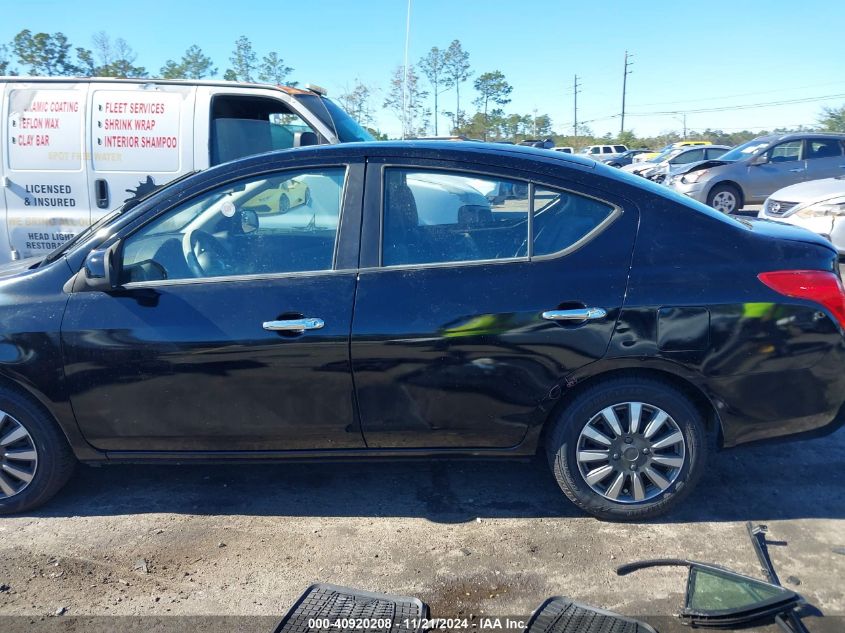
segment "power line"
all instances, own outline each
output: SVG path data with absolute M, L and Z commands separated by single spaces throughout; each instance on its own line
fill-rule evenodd
M 813 97 L 805 97 L 792 99 L 727 106 L 721 106 L 709 108 L 704 108 L 666 111 L 644 112 L 630 112 L 628 116 L 642 116 L 671 115 L 687 113 L 701 113 L 751 109 L 762 107 L 769 107 L 801 103 L 808 103 L 839 98 L 845 98 L 845 93 L 836 93 L 838 94 L 825 95 Z
M 841 85 L 845 82 L 840 81 L 817 84 L 776 89 L 772 90 L 751 92 L 700 98 L 696 99 L 688 99 L 676 101 L 656 102 L 642 104 L 638 104 L 637 107 L 642 107 L 668 105 L 673 105 L 687 103 L 697 103 L 705 101 L 710 101 L 728 99 L 747 96 L 752 96 L 782 92 L 788 91 L 791 92 L 804 89 L 835 85 Z

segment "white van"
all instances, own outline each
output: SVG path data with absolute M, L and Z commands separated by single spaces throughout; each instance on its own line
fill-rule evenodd
M 0 77 L 0 212 L 0 264 L 16 259 L 43 255 L 61 245 L 92 222 L 132 198 L 140 196 L 182 174 L 247 155 L 305 145 L 371 140 L 370 135 L 315 86 L 307 89 L 218 81 L 145 80 Z

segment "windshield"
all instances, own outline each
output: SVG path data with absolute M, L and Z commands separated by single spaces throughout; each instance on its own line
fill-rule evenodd
M 335 133 L 339 141 L 343 143 L 350 142 L 357 142 L 374 141 L 373 136 L 362 127 L 347 113 L 339 106 L 331 100 L 325 97 L 307 94 L 297 96 L 298 100 L 325 125 Z
M 756 139 L 735 147 L 721 156 L 718 160 L 729 161 L 735 161 L 747 158 L 770 145 L 770 142 Z

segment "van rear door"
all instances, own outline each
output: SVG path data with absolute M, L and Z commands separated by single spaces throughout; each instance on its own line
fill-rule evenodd
M 88 221 L 93 222 L 130 199 L 144 195 L 184 173 L 194 169 L 193 152 L 194 108 L 196 87 L 191 85 L 114 82 L 93 82 L 90 87 L 89 102 L 89 126 L 91 178 L 89 185 L 91 212 Z
M 87 192 L 88 180 L 86 168 L 85 113 L 88 82 L 20 82 L 6 83 L 2 109 L 4 133 L 2 137 L 6 210 L 4 226 L 7 239 L 0 243 L 0 262 L 47 254 L 87 226 L 90 221 Z

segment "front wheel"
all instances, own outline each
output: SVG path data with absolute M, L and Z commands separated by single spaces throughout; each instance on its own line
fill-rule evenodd
M 706 447 L 702 414 L 684 395 L 663 382 L 650 379 L 618 379 L 599 383 L 576 397 L 562 413 L 547 445 L 548 457 L 559 486 L 569 499 L 585 511 L 599 518 L 614 520 L 637 520 L 655 517 L 666 513 L 688 495 L 700 477 L 706 458 Z
M 722 213 L 729 214 L 739 210 L 741 206 L 741 195 L 737 188 L 728 184 L 715 185 L 708 195 L 707 200 L 707 204 Z
M 64 485 L 72 473 L 76 461 L 64 436 L 53 421 L 37 404 L 15 391 L 0 388 L 0 515 L 24 511 L 34 508 L 44 503 Z

